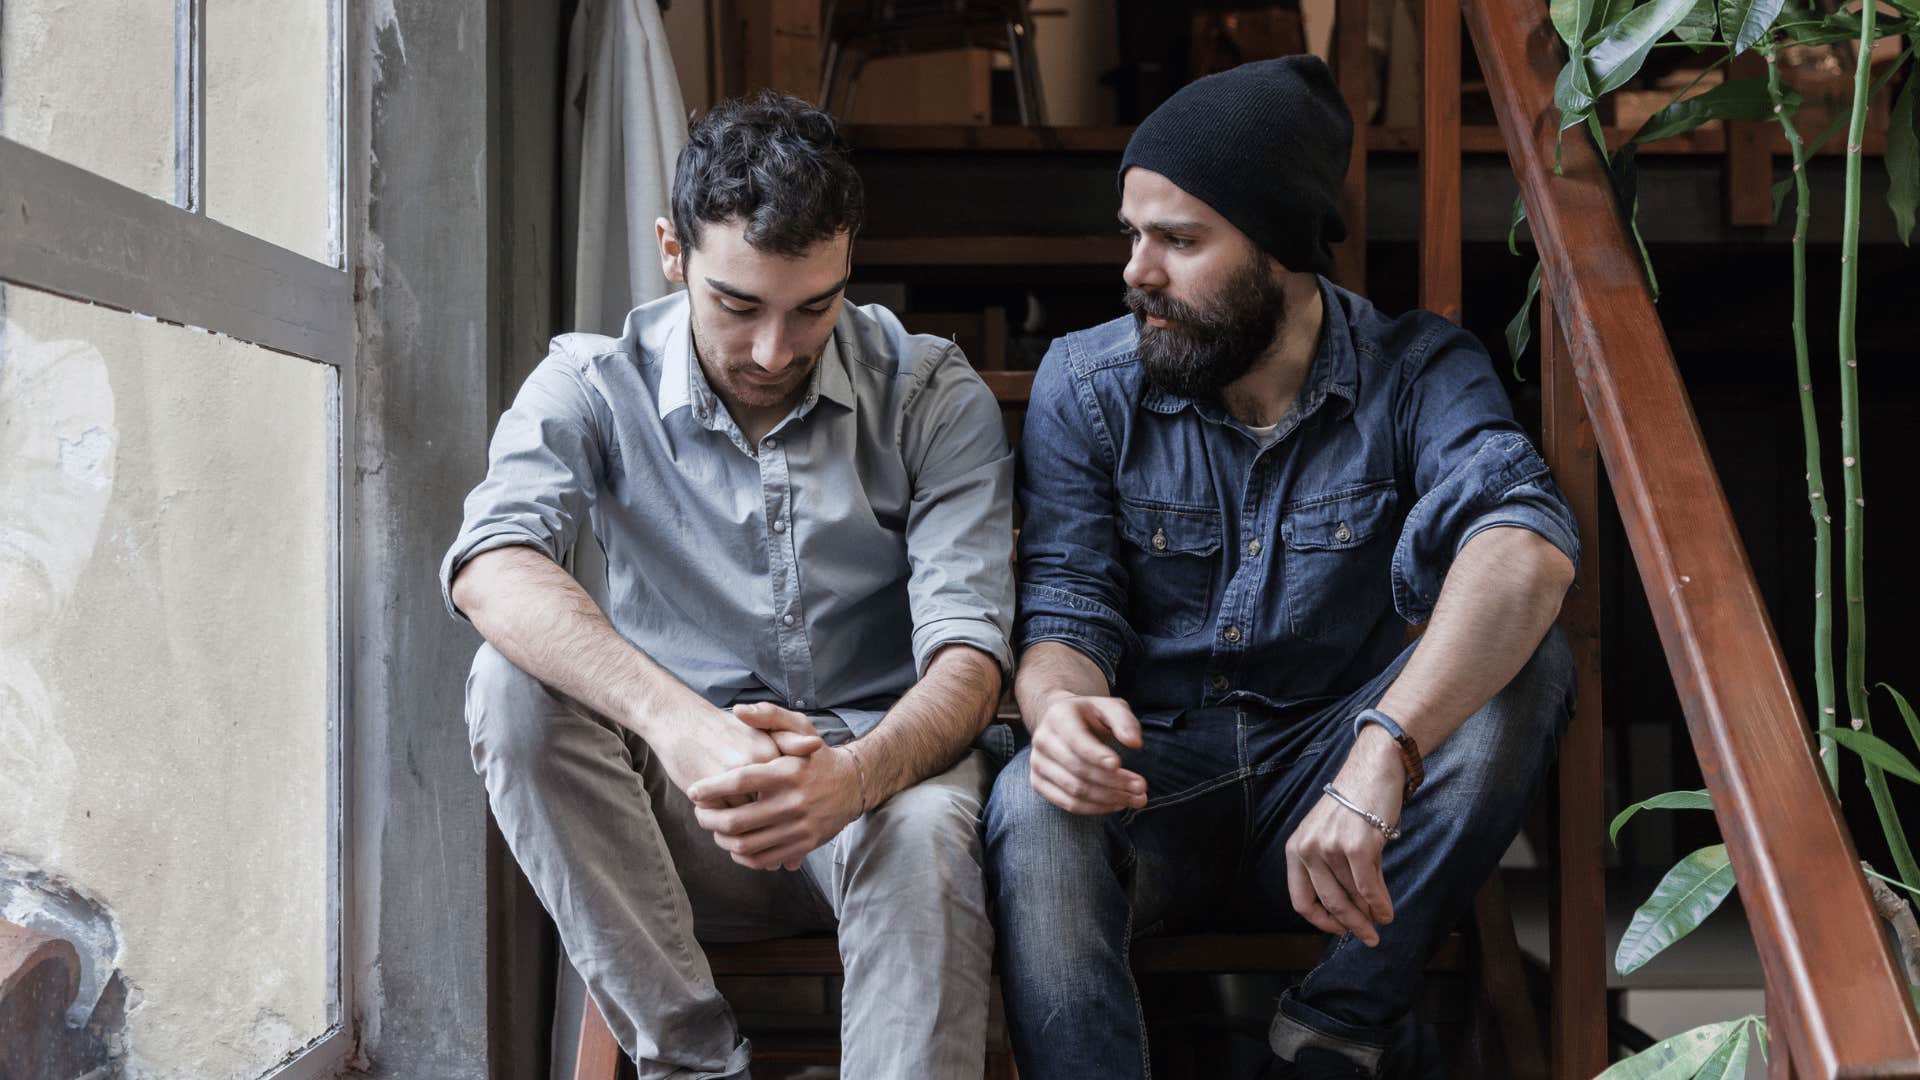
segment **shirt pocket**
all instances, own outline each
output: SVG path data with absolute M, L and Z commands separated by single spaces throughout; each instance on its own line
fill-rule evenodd
M 1342 628 L 1367 629 L 1375 624 L 1381 611 L 1391 604 L 1391 559 L 1398 494 L 1391 479 L 1297 501 L 1283 509 L 1281 531 L 1285 552 L 1282 593 L 1290 631 L 1299 638 L 1322 639 L 1337 635 Z
M 1137 632 L 1150 636 L 1183 637 L 1202 629 L 1212 608 L 1212 594 L 1221 546 L 1222 516 L 1218 509 L 1148 505 L 1121 498 L 1118 527 L 1131 586 L 1129 590 L 1129 618 Z

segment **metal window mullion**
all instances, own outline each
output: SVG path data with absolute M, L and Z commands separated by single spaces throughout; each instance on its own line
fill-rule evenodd
M 175 205 L 192 213 L 205 213 L 205 123 L 206 85 L 205 0 L 176 0 L 176 116 L 175 121 L 176 175 Z
M 285 249 L 200 214 L 188 212 L 0 136 L 0 176 L 5 176 L 6 198 L 0 201 L 0 279 L 85 301 L 213 331 L 268 348 L 338 366 L 353 360 L 356 342 L 351 283 L 344 271 Z

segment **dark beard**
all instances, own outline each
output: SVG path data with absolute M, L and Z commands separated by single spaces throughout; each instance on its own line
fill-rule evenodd
M 1160 293 L 1128 287 L 1123 300 L 1136 319 L 1139 353 L 1149 382 L 1166 392 L 1197 401 L 1217 400 L 1224 388 L 1245 374 L 1276 337 L 1286 318 L 1284 291 L 1268 274 L 1265 256 L 1256 250 L 1251 259 L 1236 270 L 1203 310 Z M 1144 318 L 1151 315 L 1171 321 L 1165 329 L 1145 326 Z

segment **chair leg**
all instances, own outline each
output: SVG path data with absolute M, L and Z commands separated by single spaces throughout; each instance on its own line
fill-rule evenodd
M 1518 945 L 1513 918 L 1500 871 L 1496 869 L 1475 897 L 1474 912 L 1476 967 L 1483 1000 L 1490 1006 L 1499 1031 L 1510 1076 L 1517 1080 L 1546 1080 L 1548 1070 L 1538 1020 L 1528 987 L 1524 959 Z
M 586 996 L 579 1037 L 574 1080 L 616 1080 L 622 1051 L 607 1025 L 590 991 Z

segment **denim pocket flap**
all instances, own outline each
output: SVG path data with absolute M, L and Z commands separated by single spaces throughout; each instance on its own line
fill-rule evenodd
M 1357 547 L 1371 540 L 1390 524 L 1397 494 L 1391 486 L 1379 486 L 1339 496 L 1318 498 L 1308 503 L 1284 510 L 1281 538 L 1288 547 L 1304 550 L 1338 550 Z
M 1182 555 L 1203 556 L 1217 552 L 1221 544 L 1221 516 L 1218 510 L 1190 509 L 1174 509 L 1142 505 L 1122 499 L 1119 503 L 1120 512 L 1119 527 L 1122 534 L 1132 544 L 1149 555 L 1162 556 Z

